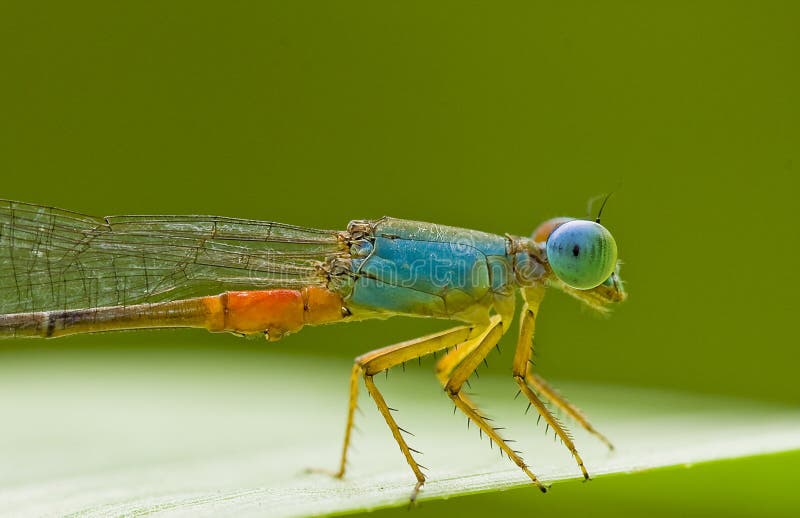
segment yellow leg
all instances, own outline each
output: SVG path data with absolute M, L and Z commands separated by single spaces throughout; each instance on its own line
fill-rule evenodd
M 416 358 L 469 341 L 479 332 L 469 326 L 460 326 L 448 330 L 392 345 L 370 352 L 356 358 L 350 378 L 350 393 L 346 429 L 339 470 L 332 475 L 340 478 L 345 474 L 347 454 L 351 439 L 355 411 L 357 407 L 358 385 L 358 378 L 363 375 L 367 390 L 384 418 L 416 478 L 417 482 L 410 499 L 414 501 L 420 489 L 426 480 L 412 454 L 413 449 L 409 447 L 401 433 L 402 429 L 398 426 L 390 412 L 389 408 L 373 380 L 375 374 L 409 360 Z
M 503 324 L 500 316 L 496 315 L 483 333 L 470 342 L 460 345 L 458 349 L 450 352 L 437 363 L 437 374 L 448 395 L 453 401 L 456 407 L 472 421 L 516 464 L 522 469 L 539 488 L 542 492 L 546 492 L 546 488 L 530 470 L 517 451 L 512 449 L 507 443 L 479 412 L 477 408 L 461 390 L 465 382 L 487 355 L 496 345 L 502 336 L 503 332 Z
M 574 411 L 566 411 L 569 415 L 574 416 L 577 409 L 568 403 L 554 392 L 541 378 L 535 376 L 531 371 L 529 363 L 532 351 L 533 336 L 535 331 L 535 320 L 544 292 L 544 288 L 530 288 L 525 290 L 524 294 L 526 302 L 520 318 L 520 332 L 513 365 L 513 376 L 519 388 L 539 414 L 554 431 L 571 453 L 580 468 L 584 478 L 588 479 L 589 475 L 570 435 L 562 423 L 557 420 L 547 408 L 531 387 L 531 385 L 550 401 L 561 408 L 567 407 Z M 583 418 L 577 421 L 582 424 L 588 425 L 588 421 Z
M 346 458 L 352 434 L 354 415 L 357 408 L 357 400 L 359 383 L 359 379 L 363 373 L 362 365 L 355 363 L 352 368 L 349 385 L 349 399 L 347 423 L 339 470 L 332 474 L 337 478 L 343 478 L 346 467 Z
M 586 430 L 595 436 L 612 450 L 614 449 L 613 444 L 602 434 L 593 427 L 579 408 L 568 401 L 554 389 L 540 376 L 534 373 L 529 370 L 526 376 L 526 380 L 532 387 L 553 404 L 555 405 L 572 418 Z

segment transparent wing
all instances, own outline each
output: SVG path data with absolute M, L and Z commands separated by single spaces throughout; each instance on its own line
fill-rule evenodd
M 271 222 L 211 216 L 117 216 L 97 218 L 59 209 L 10 201 L 0 200 L 0 313 L 43 311 L 141 303 L 213 294 L 236 289 L 294 288 L 324 284 L 326 279 L 318 267 L 320 261 L 345 253 L 335 231 L 311 229 Z

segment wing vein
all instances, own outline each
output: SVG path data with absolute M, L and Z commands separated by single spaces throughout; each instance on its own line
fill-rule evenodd
M 347 254 L 337 232 L 266 221 L 213 216 L 153 215 L 95 217 L 52 207 L 0 200 L 0 313 L 93 307 L 148 302 L 218 293 L 235 289 L 297 288 L 327 283 L 319 267 L 327 261 Z

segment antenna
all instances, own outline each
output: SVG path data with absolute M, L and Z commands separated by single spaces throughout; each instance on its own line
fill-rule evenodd
M 599 224 L 601 219 L 602 212 L 607 202 L 612 195 L 613 191 L 607 194 L 604 199 L 598 212 L 595 222 Z

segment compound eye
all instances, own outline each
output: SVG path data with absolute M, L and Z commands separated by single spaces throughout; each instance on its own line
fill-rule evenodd
M 598 223 L 582 220 L 572 220 L 561 225 L 551 232 L 546 243 L 547 258 L 553 271 L 561 281 L 574 288 L 583 290 L 594 288 L 610 278 L 615 269 L 617 260 L 617 248 L 614 238 L 608 230 Z

